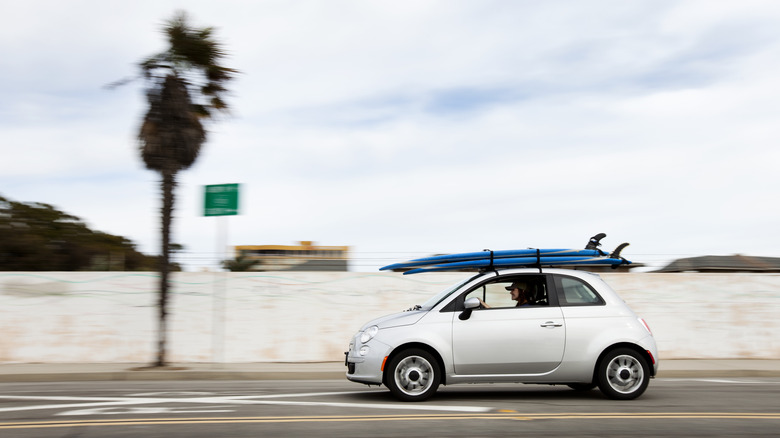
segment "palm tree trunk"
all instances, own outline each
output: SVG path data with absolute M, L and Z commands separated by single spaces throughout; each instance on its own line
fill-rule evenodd
M 167 324 L 169 293 L 170 249 L 170 233 L 174 200 L 175 176 L 175 172 L 163 171 L 161 184 L 163 205 L 161 211 L 162 222 L 161 226 L 162 234 L 162 248 L 160 260 L 160 283 L 158 308 L 159 312 L 158 345 L 158 351 L 157 360 L 155 365 L 160 367 L 167 366 Z

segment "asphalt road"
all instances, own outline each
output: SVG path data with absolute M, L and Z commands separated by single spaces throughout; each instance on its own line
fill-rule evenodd
M 598 390 L 579 393 L 564 387 L 521 385 L 471 385 L 443 387 L 435 397 L 424 403 L 396 402 L 384 388 L 368 387 L 340 380 L 282 381 L 171 381 L 135 382 L 0 383 L 0 434 L 3 438 L 22 437 L 250 437 L 289 436 L 326 437 L 379 437 L 618 436 L 675 436 L 698 437 L 740 436 L 778 436 L 780 432 L 780 378 L 676 379 L 654 379 L 647 392 L 637 400 L 624 402 L 605 399 Z

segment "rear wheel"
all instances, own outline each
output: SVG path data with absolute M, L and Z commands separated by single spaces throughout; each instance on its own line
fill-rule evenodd
M 408 349 L 397 354 L 389 363 L 387 370 L 386 383 L 391 393 L 399 399 L 405 401 L 420 401 L 428 399 L 435 393 L 441 381 L 440 369 L 436 360 L 430 353 L 421 349 Z
M 608 397 L 614 399 L 627 400 L 639 397 L 647 388 L 651 376 L 647 362 L 641 354 L 631 349 L 625 348 L 620 348 L 607 353 L 599 364 L 596 379 L 600 390 Z

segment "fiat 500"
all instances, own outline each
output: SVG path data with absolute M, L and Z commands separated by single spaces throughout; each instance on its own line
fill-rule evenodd
M 657 347 L 649 327 L 599 276 L 583 271 L 556 269 L 537 270 L 524 268 L 484 272 L 455 285 L 407 311 L 370 321 L 354 336 L 346 353 L 347 376 L 349 380 L 370 385 L 384 385 L 401 401 L 422 401 L 432 396 L 441 384 L 514 382 L 518 383 L 565 385 L 580 391 L 599 388 L 604 395 L 613 399 L 634 399 L 644 392 L 658 368 Z

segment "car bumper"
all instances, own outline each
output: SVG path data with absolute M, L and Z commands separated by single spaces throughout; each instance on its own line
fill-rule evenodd
M 390 347 L 375 340 L 370 341 L 365 346 L 369 347 L 368 353 L 363 355 L 359 354 L 360 349 L 364 347 L 356 340 L 352 344 L 350 350 L 344 353 L 346 357 L 345 362 L 347 369 L 346 376 L 348 380 L 366 384 L 374 384 L 378 385 L 383 383 L 383 368 L 385 359 L 390 351 Z
M 651 373 L 653 378 L 657 375 L 659 367 L 659 356 L 657 346 L 654 337 L 650 335 L 640 341 L 639 344 L 644 349 L 653 362 L 648 364 L 652 369 Z

